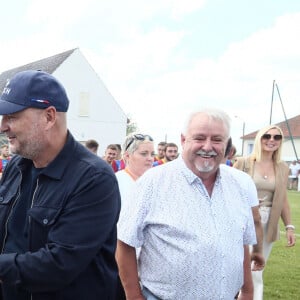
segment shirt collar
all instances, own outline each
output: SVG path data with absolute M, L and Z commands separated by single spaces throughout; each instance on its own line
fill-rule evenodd
M 201 178 L 200 178 L 196 175 L 188 168 L 181 155 L 180 155 L 177 160 L 179 165 L 181 166 L 181 170 L 184 177 L 185 177 L 189 184 L 197 183 L 201 182 L 199 183 L 203 184 Z M 221 177 L 220 167 L 217 172 L 217 175 L 215 183 L 218 183 L 222 176 Z
M 70 132 L 68 130 L 67 138 L 66 142 L 63 148 L 58 154 L 53 161 L 50 162 L 48 166 L 47 166 L 39 173 L 55 179 L 59 179 L 61 178 L 63 174 L 65 169 L 70 162 L 71 158 L 71 153 L 72 151 L 73 153 L 76 142 L 74 138 Z M 32 161 L 27 159 L 23 157 L 19 163 L 20 168 L 24 170 L 28 164 Z

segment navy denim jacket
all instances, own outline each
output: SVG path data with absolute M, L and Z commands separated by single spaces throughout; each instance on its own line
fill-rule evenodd
M 118 220 L 120 205 L 120 196 L 117 181 L 112 169 L 108 164 L 74 140 L 73 136 L 69 132 L 67 141 L 63 149 L 53 161 L 43 170 L 39 176 L 31 207 L 28 211 L 29 221 L 29 252 L 19 254 L 13 253 L 0 255 L 0 279 L 5 283 L 30 292 L 33 300 L 86 299 L 92 300 L 107 299 L 113 299 L 114 295 L 117 275 L 117 268 L 115 260 L 116 236 L 116 224 Z M 6 223 L 13 204 L 17 199 L 22 178 L 22 174 L 31 161 L 16 155 L 12 158 L 5 171 L 0 183 L 0 246 L 2 252 L 6 234 Z

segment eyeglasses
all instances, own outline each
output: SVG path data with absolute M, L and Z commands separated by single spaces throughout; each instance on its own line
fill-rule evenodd
M 147 139 L 147 140 L 152 141 L 153 141 L 153 138 L 149 135 L 138 134 L 134 134 L 128 143 L 125 149 L 125 151 L 128 150 L 128 149 L 132 144 L 134 141 L 134 140 L 138 140 L 143 141 Z
M 273 137 L 273 138 L 275 141 L 279 141 L 282 140 L 282 135 L 278 134 L 274 135 L 268 134 L 264 134 L 263 136 L 262 134 L 262 139 L 269 140 Z

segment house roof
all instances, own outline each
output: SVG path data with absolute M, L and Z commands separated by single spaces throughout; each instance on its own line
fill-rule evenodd
M 0 91 L 2 91 L 6 84 L 7 80 L 8 79 L 14 76 L 16 73 L 27 70 L 41 70 L 51 74 L 78 48 L 77 48 L 70 50 L 54 55 L 50 57 L 35 61 L 25 65 L 21 66 L 5 71 L 4 72 L 0 74 Z
M 300 115 L 298 115 L 294 117 L 276 124 L 278 126 L 282 129 L 285 139 L 290 137 L 290 133 L 288 127 L 289 126 L 293 138 L 300 138 Z M 255 139 L 256 135 L 258 132 L 258 130 L 256 131 L 243 136 L 242 139 L 246 139 L 244 140 L 251 139 Z M 288 122 L 288 126 L 287 124 Z

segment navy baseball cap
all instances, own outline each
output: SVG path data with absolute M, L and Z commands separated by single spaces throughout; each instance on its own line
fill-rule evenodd
M 68 110 L 69 102 L 65 89 L 57 79 L 51 75 L 43 71 L 27 70 L 15 74 L 11 79 L 7 80 L 7 84 L 4 88 L 0 97 L 0 115 L 12 114 L 28 108 L 35 108 L 44 109 L 50 106 L 54 106 L 58 112 L 65 112 Z

